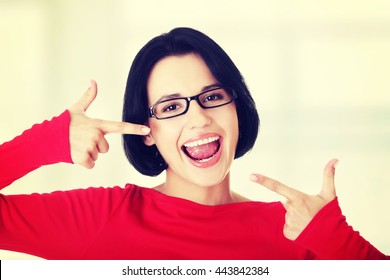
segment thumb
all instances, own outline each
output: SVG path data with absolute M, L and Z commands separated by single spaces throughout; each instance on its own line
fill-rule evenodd
M 90 86 L 80 99 L 72 106 L 72 109 L 75 110 L 83 112 L 85 112 L 97 96 L 97 85 L 96 81 L 92 80 L 91 79 L 91 84 Z
M 332 160 L 328 162 L 324 170 L 323 181 L 322 189 L 321 190 L 321 194 L 325 199 L 330 200 L 334 199 L 336 197 L 336 193 L 334 180 L 335 174 L 335 169 L 338 163 L 338 159 L 332 159 Z

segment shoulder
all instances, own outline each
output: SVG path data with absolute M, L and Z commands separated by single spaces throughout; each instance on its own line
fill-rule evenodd
M 97 202 L 103 200 L 119 200 L 129 196 L 135 195 L 142 192 L 143 188 L 136 185 L 131 184 L 127 184 L 124 186 L 116 186 L 102 187 L 93 186 L 86 188 L 79 188 L 68 190 L 60 190 L 54 191 L 50 193 L 41 193 L 43 194 L 35 193 L 31 194 L 34 196 L 51 199 L 61 199 L 82 200 L 86 200 L 92 202 Z
M 234 204 L 236 204 L 244 208 L 253 208 L 265 210 L 275 211 L 279 213 L 285 214 L 285 210 L 281 202 L 277 201 L 268 202 L 256 201 L 250 199 L 246 197 L 234 192 L 235 193 L 232 193 L 234 201 L 233 205 Z
M 250 199 L 239 194 L 235 192 L 232 192 L 232 197 L 234 202 L 237 203 L 243 202 L 247 202 L 251 201 Z

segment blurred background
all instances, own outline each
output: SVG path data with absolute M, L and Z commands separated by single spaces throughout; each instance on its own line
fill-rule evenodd
M 10 140 L 32 125 L 59 114 L 76 102 L 89 86 L 90 79 L 95 79 L 99 87 L 98 97 L 88 111 L 90 117 L 120 121 L 123 95 L 129 67 L 138 50 L 151 38 L 179 26 L 193 27 L 207 34 L 223 47 L 243 74 L 257 104 L 261 120 L 261 131 L 255 148 L 247 155 L 233 164 L 231 177 L 233 189 L 255 200 L 265 201 L 284 200 L 278 196 L 249 181 L 249 173 L 256 172 L 269 176 L 304 192 L 315 194 L 320 191 L 324 165 L 334 156 L 340 160 L 336 173 L 336 187 L 341 207 L 349 223 L 374 245 L 386 254 L 390 254 L 390 179 L 389 175 L 390 157 L 390 0 L 357 1 L 347 0 L 311 1 L 307 0 L 239 1 L 206 0 L 188 1 L 169 0 L 161 1 L 106 0 L 102 1 L 82 0 L 0 0 L 0 143 Z M 92 186 L 123 186 L 128 182 L 151 187 L 164 180 L 164 175 L 154 178 L 142 177 L 129 164 L 123 154 L 120 135 L 109 135 L 110 153 L 101 155 L 93 171 L 75 165 L 61 164 L 44 167 L 28 175 L 1 191 L 6 194 L 18 193 L 47 192 Z M 31 259 L 36 257 L 13 252 L 0 251 L 0 259 Z

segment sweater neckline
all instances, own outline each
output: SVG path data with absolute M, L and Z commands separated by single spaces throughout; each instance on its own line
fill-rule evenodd
M 137 185 L 131 185 L 135 188 L 139 190 L 144 194 L 152 198 L 153 200 L 168 203 L 171 205 L 194 209 L 200 211 L 209 211 L 213 212 L 218 211 L 231 211 L 231 210 L 244 207 L 249 206 L 249 207 L 262 204 L 266 204 L 266 202 L 254 201 L 248 201 L 229 203 L 225 204 L 213 205 L 207 205 L 199 203 L 183 198 L 171 196 L 160 192 L 152 188 L 139 186 Z

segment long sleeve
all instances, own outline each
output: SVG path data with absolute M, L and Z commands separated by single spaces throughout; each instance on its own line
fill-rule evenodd
M 0 249 L 22 252 L 50 259 L 76 259 L 81 258 L 99 232 L 104 226 L 121 200 L 124 192 L 122 188 L 99 188 L 77 189 L 69 191 L 59 191 L 41 194 L 36 193 L 30 194 L 6 195 L 0 194 Z M 66 110 L 60 115 L 40 124 L 36 124 L 12 140 L 4 143 L 0 147 L 0 189 L 5 187 L 30 172 L 42 166 L 62 162 L 73 163 L 70 154 L 69 135 L 70 113 Z
M 311 222 L 301 234 L 295 242 L 315 253 L 317 259 L 355 259 L 389 259 L 389 256 L 385 255 L 363 238 L 360 234 L 347 224 L 345 216 L 342 213 L 338 203 L 337 197 L 322 209 L 317 214 Z
M 60 162 L 73 163 L 70 155 L 69 134 L 69 130 L 70 116 L 69 111 L 65 110 L 61 115 L 43 123 L 33 125 L 32 127 L 13 139 L 0 145 L 0 189 L 6 187 L 16 180 L 22 177 L 28 173 L 42 166 Z
M 82 259 L 86 252 L 92 248 L 102 246 L 109 250 L 105 244 L 111 242 L 110 238 L 101 241 L 101 244 L 94 244 L 96 238 L 105 227 L 122 200 L 127 191 L 120 187 L 106 188 L 96 188 L 78 189 L 67 191 L 56 191 L 51 193 L 22 195 L 0 195 L 0 249 L 27 253 L 47 259 Z M 121 231 L 119 227 L 114 231 Z

